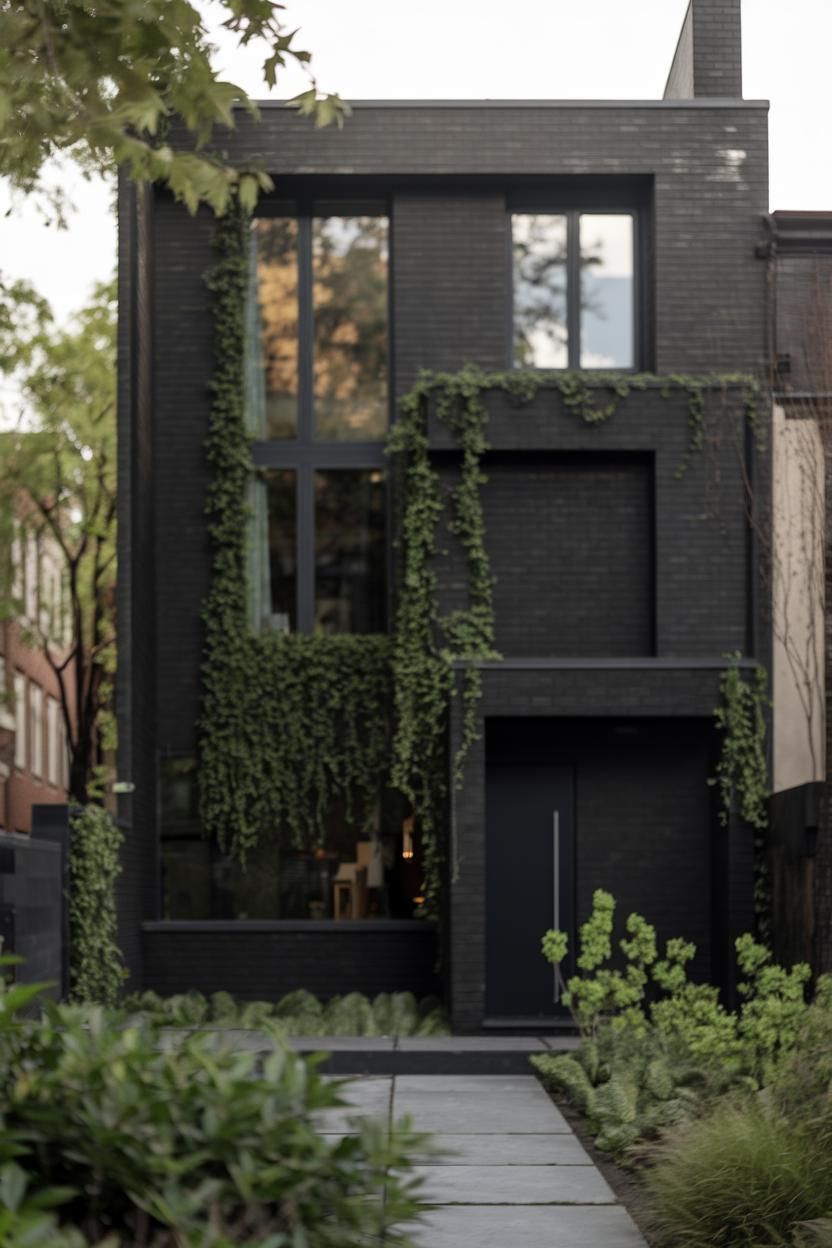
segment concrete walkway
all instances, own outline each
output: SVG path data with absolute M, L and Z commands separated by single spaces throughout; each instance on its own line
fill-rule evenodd
M 423 1197 L 432 1208 L 412 1235 L 419 1248 L 481 1248 L 488 1243 L 503 1248 L 646 1248 L 642 1236 L 537 1080 L 530 1075 L 398 1075 L 360 1078 L 348 1090 L 349 1107 L 322 1113 L 320 1128 L 325 1133 L 347 1134 L 356 1115 L 380 1117 L 391 1123 L 407 1115 L 416 1129 L 434 1133 L 435 1144 L 446 1156 L 425 1158 L 417 1171 L 424 1180 Z

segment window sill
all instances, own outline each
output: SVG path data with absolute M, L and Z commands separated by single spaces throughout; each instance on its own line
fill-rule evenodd
M 428 920 L 413 919 L 343 920 L 265 920 L 233 919 L 207 920 L 156 920 L 142 922 L 142 931 L 148 933 L 233 933 L 244 935 L 255 933 L 322 932 L 331 934 L 337 932 L 371 935 L 375 933 L 385 933 L 421 930 L 435 932 L 435 924 Z

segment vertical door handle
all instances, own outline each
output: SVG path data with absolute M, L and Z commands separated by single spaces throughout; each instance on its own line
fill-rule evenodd
M 559 810 L 552 811 L 553 863 L 553 928 L 557 930 L 560 925 L 560 839 Z M 556 1005 L 560 1003 L 560 986 L 556 966 L 554 969 L 553 1000 Z

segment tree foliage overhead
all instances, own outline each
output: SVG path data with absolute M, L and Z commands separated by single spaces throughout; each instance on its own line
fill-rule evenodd
M 215 126 L 234 126 L 234 105 L 242 105 L 255 117 L 258 109 L 243 89 L 218 77 L 211 63 L 212 47 L 198 6 L 188 0 L 0 0 L 0 175 L 25 194 L 41 190 L 44 165 L 54 157 L 67 153 L 89 171 L 124 167 L 132 179 L 161 181 L 193 212 L 202 201 L 221 214 L 236 190 L 243 203 L 252 207 L 260 190 L 272 185 L 265 170 L 232 167 L 207 147 Z M 222 24 L 243 46 L 264 43 L 263 81 L 273 88 L 278 70 L 292 62 L 308 67 L 310 54 L 294 45 L 296 32 L 287 30 L 282 19 L 284 6 L 268 0 L 218 0 L 226 16 Z M 319 126 L 342 120 L 347 108 L 336 95 L 320 95 L 311 76 L 311 88 L 291 101 L 301 114 L 312 115 Z M 179 118 L 193 137 L 193 151 L 175 150 L 164 138 L 171 118 Z
M 30 332 L 17 338 L 12 328 L 5 335 L 0 321 L 0 368 L 13 373 L 29 416 L 27 425 L 0 433 L 3 467 L 0 479 L 0 548 L 7 556 L 13 548 L 13 525 L 21 525 L 23 535 L 46 542 L 58 561 L 64 582 L 63 623 L 56 629 L 54 618 L 40 610 L 29 623 L 30 641 L 42 650 L 58 679 L 70 753 L 70 790 L 77 800 L 86 801 L 108 740 L 109 703 L 114 663 L 114 629 L 116 454 L 115 387 L 115 289 L 110 283 L 97 285 L 90 302 L 67 329 L 55 329 L 46 304 L 22 283 L 16 293 L 29 319 Z M 14 572 L 9 557 L 0 560 L 0 598 L 8 615 L 21 616 L 25 604 L 16 600 Z M 6 305 L 13 317 L 14 299 Z

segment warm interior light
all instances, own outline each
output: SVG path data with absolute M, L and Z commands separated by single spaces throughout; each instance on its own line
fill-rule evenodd
M 414 859 L 413 834 L 414 819 L 412 815 L 403 820 L 402 829 L 403 838 L 402 845 L 402 858 L 406 860 Z

